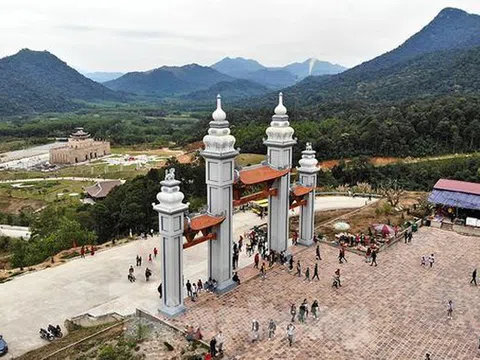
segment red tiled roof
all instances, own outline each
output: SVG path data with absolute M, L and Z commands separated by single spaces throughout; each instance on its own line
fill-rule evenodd
M 98 182 L 94 185 L 89 187 L 86 187 L 85 190 L 90 197 L 95 198 L 105 198 L 112 189 L 117 186 L 122 184 L 122 180 L 111 180 L 107 181 L 102 181 Z
M 243 184 L 247 185 L 251 185 L 261 183 L 269 180 L 273 180 L 277 178 L 281 177 L 288 173 L 291 169 L 278 170 L 270 167 L 266 165 L 261 166 L 252 168 L 248 168 L 240 171 L 239 175 L 239 179 Z
M 296 185 L 293 189 L 293 191 L 292 191 L 295 196 L 299 197 L 307 194 L 314 190 L 314 188 L 312 187 L 307 187 L 300 185 Z
M 190 224 L 190 229 L 195 231 L 199 231 L 203 229 L 217 225 L 221 223 L 225 220 L 225 217 L 215 217 L 207 214 L 203 214 L 195 217 L 191 219 Z
M 434 185 L 434 189 L 466 193 L 469 194 L 480 195 L 480 183 L 465 182 L 463 181 L 445 179 L 441 179 Z

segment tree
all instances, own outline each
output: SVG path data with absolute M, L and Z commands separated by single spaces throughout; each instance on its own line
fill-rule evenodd
M 398 205 L 402 195 L 405 192 L 403 188 L 399 186 L 397 180 L 392 180 L 390 179 L 380 186 L 380 192 L 387 200 L 390 205 L 395 208 Z

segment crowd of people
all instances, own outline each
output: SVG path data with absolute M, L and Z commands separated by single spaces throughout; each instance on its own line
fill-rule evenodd
M 132 283 L 136 281 L 135 270 L 134 268 L 131 264 L 128 271 L 127 280 Z M 158 250 L 155 246 L 152 251 L 153 252 L 148 255 L 148 262 L 152 263 L 154 258 L 156 258 L 158 254 Z M 146 281 L 150 281 L 149 280 L 152 275 L 153 274 L 151 269 L 147 267 L 146 267 L 144 272 L 145 278 Z M 136 267 L 141 267 L 142 265 L 143 257 L 137 254 L 135 260 Z M 161 283 L 159 287 L 160 289 L 161 287 Z M 153 258 L 152 259 L 152 254 L 153 253 Z M 161 296 L 161 291 L 160 293 L 160 298 Z

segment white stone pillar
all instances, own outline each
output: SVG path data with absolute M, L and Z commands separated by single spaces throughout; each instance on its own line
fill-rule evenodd
M 204 138 L 205 150 L 201 152 L 206 164 L 206 174 L 208 213 L 213 216 L 224 216 L 225 220 L 213 229 L 217 238 L 209 241 L 209 277 L 217 281 L 217 290 L 222 293 L 235 285 L 232 279 L 233 273 L 232 257 L 233 253 L 233 230 L 232 226 L 233 214 L 234 159 L 238 155 L 238 151 L 234 148 L 235 138 L 230 134 L 229 123 L 226 119 L 226 114 L 221 107 L 221 96 L 217 95 L 217 109 L 213 112 L 208 133 Z
M 287 110 L 283 103 L 283 94 L 279 93 L 279 103 L 275 110 L 270 126 L 266 129 L 267 139 L 263 141 L 267 148 L 267 158 L 269 166 L 276 169 L 284 169 L 292 167 L 292 158 L 293 146 L 297 142 L 293 138 L 294 130 L 289 125 Z M 277 252 L 286 251 L 288 247 L 289 227 L 289 205 L 290 173 L 287 174 L 276 180 L 272 187 L 278 191 L 276 196 L 269 196 L 268 231 L 268 240 L 269 248 Z
M 311 143 L 306 143 L 306 149 L 302 153 L 302 158 L 299 162 L 300 166 L 297 169 L 299 177 L 299 184 L 306 187 L 313 187 L 314 190 L 305 195 L 307 202 L 306 204 L 300 207 L 300 217 L 299 222 L 300 226 L 299 243 L 310 247 L 313 244 L 314 230 L 315 200 L 315 189 L 317 181 L 317 173 L 319 169 L 317 166 L 318 162 L 315 156 L 316 152 L 312 148 Z
M 161 192 L 157 193 L 158 204 L 152 204 L 155 211 L 159 212 L 159 229 L 161 245 L 162 283 L 162 304 L 160 311 L 168 316 L 173 317 L 185 311 L 184 302 L 183 269 L 183 244 L 184 222 L 184 213 L 188 208 L 188 204 L 183 203 L 184 196 L 179 187 L 180 181 L 175 180 L 175 170 L 172 168 L 166 171 L 165 180 L 161 182 Z

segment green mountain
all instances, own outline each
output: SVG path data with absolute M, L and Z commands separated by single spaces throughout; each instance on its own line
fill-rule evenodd
M 401 100 L 424 97 L 476 93 L 480 92 L 480 16 L 469 14 L 461 10 L 448 8 L 441 11 L 436 18 L 419 32 L 407 40 L 404 44 L 389 52 L 337 75 L 308 77 L 296 85 L 284 90 L 287 99 L 294 100 L 304 106 L 317 106 L 324 103 L 344 101 L 380 102 Z M 276 94 L 269 95 L 250 104 L 261 106 L 274 103 Z
M 265 66 L 264 66 L 255 60 L 242 58 L 241 57 L 233 58 L 227 57 L 212 65 L 211 66 L 212 68 L 220 72 L 236 78 L 244 78 L 250 73 L 260 70 L 265 69 Z
M 74 100 L 93 101 L 124 101 L 123 95 L 115 92 L 83 76 L 51 53 L 44 51 L 35 51 L 24 49 L 14 55 L 0 59 L 0 115 L 10 115 L 24 113 L 52 111 L 68 111 L 78 108 L 79 104 Z
M 236 79 L 232 81 L 223 81 L 213 85 L 209 88 L 205 90 L 201 90 L 190 93 L 182 97 L 187 100 L 198 101 L 212 101 L 217 94 L 221 94 L 223 99 L 229 101 L 233 99 L 236 100 L 249 97 L 263 95 L 269 92 L 271 90 L 264 86 L 248 80 L 240 79 Z
M 214 69 L 194 64 L 191 64 L 180 67 L 171 67 L 165 66 L 144 72 L 131 72 L 124 75 L 117 79 L 103 83 L 111 89 L 142 95 L 150 95 L 162 97 L 169 97 L 179 95 L 183 95 L 194 91 L 206 89 L 215 84 L 222 81 L 231 81 L 233 78 Z
M 271 68 L 266 68 L 247 74 L 244 78 L 263 85 L 273 89 L 277 89 L 292 85 L 297 81 L 297 77 L 287 70 Z
M 321 61 L 314 58 L 310 58 L 303 62 L 302 63 L 296 62 L 283 67 L 282 69 L 290 72 L 294 75 L 299 79 L 302 79 L 312 75 L 314 76 L 325 75 L 337 74 L 342 72 L 348 69 L 338 64 L 333 64 L 329 62 L 325 61 Z

